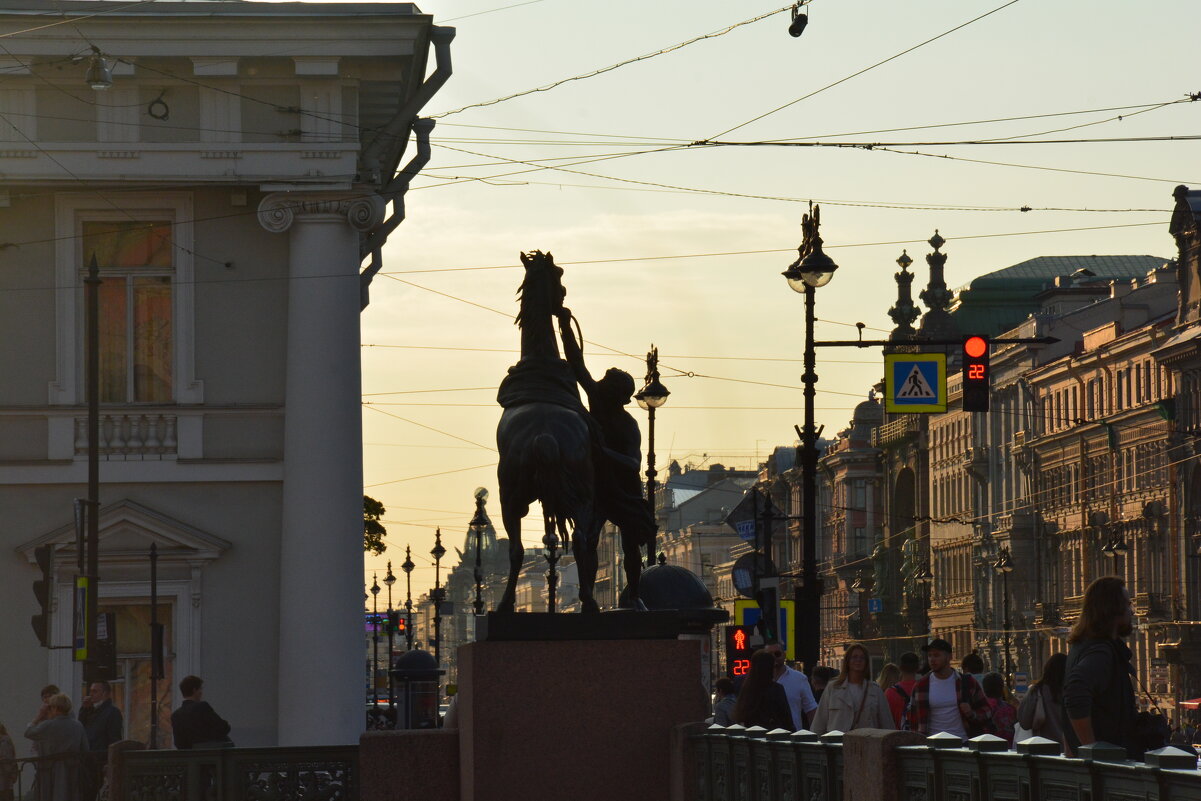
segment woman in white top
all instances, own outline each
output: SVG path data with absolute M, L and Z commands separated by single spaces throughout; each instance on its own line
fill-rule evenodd
M 866 648 L 860 644 L 851 644 L 846 650 L 838 677 L 828 685 L 823 694 L 811 727 L 815 733 L 822 734 L 831 731 L 849 731 L 860 728 L 895 729 L 893 718 L 883 689 L 869 677 L 870 658 Z

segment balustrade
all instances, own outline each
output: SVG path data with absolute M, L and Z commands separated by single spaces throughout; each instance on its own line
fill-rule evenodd
M 890 750 L 896 761 L 895 785 L 881 788 L 878 797 L 906 801 L 1012 801 L 1016 799 L 1091 799 L 1095 801 L 1115 801 L 1137 798 L 1141 801 L 1201 801 L 1201 775 L 1196 754 L 1171 747 L 1147 753 L 1144 763 L 1126 760 L 1124 750 L 1102 743 L 1082 748 L 1077 759 L 1062 756 L 1057 742 L 1035 737 L 1023 742 L 1011 751 L 1004 740 L 986 734 L 963 743 L 956 736 L 941 734 L 926 738 L 923 745 L 906 745 Z M 686 745 L 694 771 L 684 797 L 698 801 L 805 801 L 843 798 L 842 778 L 845 770 L 881 776 L 881 765 L 844 763 L 843 738 L 861 735 L 832 732 L 822 736 L 806 731 L 735 727 L 711 726 L 706 732 L 690 737 Z
M 101 413 L 99 423 L 99 440 L 98 451 L 101 459 L 116 460 L 151 460 L 174 457 L 177 452 L 177 415 L 152 412 L 142 413 Z M 87 417 L 76 417 L 74 423 L 74 451 L 77 457 L 86 456 L 88 448 Z

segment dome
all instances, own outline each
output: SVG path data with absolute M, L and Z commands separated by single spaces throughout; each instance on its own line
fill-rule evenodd
M 395 678 L 405 680 L 432 680 L 443 673 L 439 668 L 433 655 L 426 651 L 419 649 L 414 649 L 405 652 L 394 661 L 391 673 Z
M 853 415 L 853 425 L 880 423 L 884 420 L 881 406 L 872 393 L 867 400 L 860 403 L 855 407 Z
M 715 609 L 711 595 L 703 583 L 695 574 L 683 567 L 667 564 L 659 564 L 643 570 L 639 584 L 639 597 L 649 610 L 676 610 L 688 612 L 716 612 L 726 615 L 725 610 Z M 624 607 L 628 605 L 630 593 L 628 585 L 621 593 L 620 603 Z

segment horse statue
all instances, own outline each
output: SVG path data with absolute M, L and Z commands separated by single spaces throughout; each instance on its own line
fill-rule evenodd
M 538 251 L 520 254 L 526 275 L 519 289 L 520 309 L 516 322 L 521 331 L 521 360 L 511 368 L 499 388 L 498 401 L 504 408 L 496 433 L 499 453 L 498 479 L 503 525 L 510 543 L 510 570 L 506 588 L 496 611 L 514 612 L 516 582 L 525 556 L 521 536 L 521 523 L 534 499 L 542 503 L 546 541 L 570 542 L 579 568 L 581 605 L 584 612 L 600 611 L 593 594 L 597 564 L 597 544 L 603 519 L 599 517 L 596 500 L 595 433 L 580 398 L 571 366 L 561 359 L 553 323 L 563 309 L 562 269 L 554 264 L 552 254 Z M 572 539 L 568 537 L 567 525 L 572 525 Z

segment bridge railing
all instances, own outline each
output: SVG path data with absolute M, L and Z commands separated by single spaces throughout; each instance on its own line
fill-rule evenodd
M 1148 753 L 1144 762 L 1129 761 L 1123 749 L 1102 743 L 1083 747 L 1077 759 L 1060 756 L 1058 743 L 1037 737 L 1019 744 L 1015 752 L 1001 739 L 987 734 L 964 743 L 952 735 L 941 734 L 922 739 L 916 734 L 867 730 L 818 736 L 812 732 L 714 726 L 688 739 L 688 762 L 693 773 L 687 797 L 699 801 L 835 801 L 853 797 L 857 801 L 1038 801 L 1042 799 L 1090 799 L 1094 801 L 1201 801 L 1201 773 L 1195 753 L 1171 747 Z M 844 784 L 854 785 L 854 791 L 844 795 Z M 906 740 L 914 745 L 892 745 Z
M 140 801 L 146 799 L 171 799 L 175 801 L 248 801 L 260 799 L 275 801 L 356 801 L 360 798 L 358 746 L 231 748 L 204 750 L 110 750 L 110 763 L 116 761 L 111 798 L 115 801 Z

